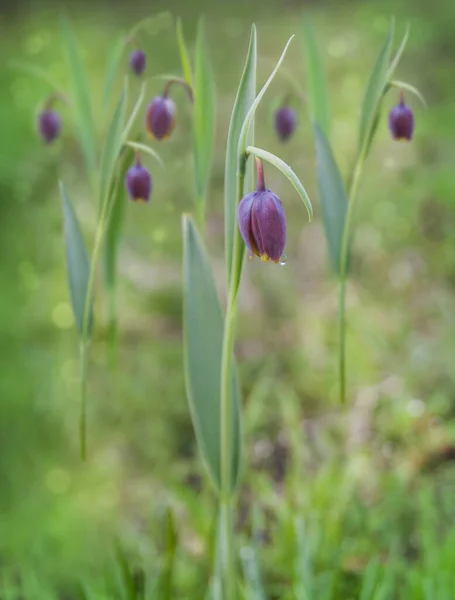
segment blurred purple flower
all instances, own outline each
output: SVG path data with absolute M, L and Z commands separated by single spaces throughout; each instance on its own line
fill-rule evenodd
M 412 140 L 414 129 L 414 115 L 412 109 L 405 103 L 404 94 L 402 91 L 400 94 L 400 101 L 396 106 L 392 108 L 389 114 L 389 126 L 393 139 L 398 140 Z
M 147 110 L 146 117 L 146 126 L 147 130 L 151 136 L 158 140 L 164 139 L 170 136 L 175 126 L 175 105 L 172 99 L 168 98 L 166 95 L 154 97 Z
M 138 201 L 148 202 L 152 191 L 152 178 L 148 169 L 141 164 L 139 155 L 137 155 L 135 164 L 129 169 L 126 175 L 125 186 L 131 200 Z
M 130 66 L 132 70 L 136 75 L 141 76 L 145 69 L 146 65 L 146 57 L 145 53 L 141 50 L 136 50 L 132 52 L 130 59 Z
M 281 141 L 285 141 L 289 139 L 294 132 L 296 128 L 298 123 L 298 119 L 297 114 L 295 110 L 288 106 L 284 106 L 276 111 L 275 116 L 275 127 L 277 134 Z
M 61 128 L 61 121 L 60 117 L 58 113 L 52 110 L 45 110 L 40 113 L 38 119 L 39 133 L 43 140 L 48 144 L 52 142 L 59 136 Z

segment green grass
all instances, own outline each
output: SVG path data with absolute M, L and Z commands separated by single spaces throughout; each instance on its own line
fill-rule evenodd
M 384 117 L 361 184 L 355 227 L 353 274 L 348 290 L 348 411 L 337 408 L 336 357 L 336 282 L 330 277 L 319 213 L 311 129 L 302 105 L 298 135 L 280 148 L 271 127 L 267 102 L 258 115 L 256 142 L 289 162 L 305 184 L 318 211 L 314 223 L 306 226 L 306 213 L 296 193 L 280 175 L 265 167 L 268 184 L 284 201 L 290 227 L 286 268 L 248 262 L 242 296 L 237 353 L 243 384 L 245 420 L 245 469 L 237 510 L 238 543 L 245 599 L 314 600 L 450 600 L 455 584 L 452 565 L 455 543 L 452 503 L 455 473 L 448 458 L 454 435 L 454 365 L 455 181 L 453 176 L 455 109 L 451 54 L 453 50 L 453 8 L 448 0 L 437 10 L 410 1 L 399 5 L 355 3 L 318 10 L 313 15 L 329 76 L 334 145 L 343 168 L 349 168 L 358 135 L 354 128 L 365 80 L 380 45 L 391 11 L 402 28 L 412 19 L 411 42 L 398 75 L 422 89 L 430 106 L 426 112 L 413 102 L 417 117 L 416 138 L 412 146 L 391 142 Z M 150 206 L 129 205 L 121 256 L 119 319 L 121 341 L 118 368 L 111 367 L 107 350 L 106 299 L 98 292 L 96 337 L 93 344 L 89 389 L 89 463 L 78 461 L 78 339 L 69 308 L 57 180 L 62 174 L 89 237 L 96 205 L 82 176 L 83 162 L 67 112 L 63 138 L 55 148 L 44 149 L 34 135 L 33 111 L 48 91 L 39 81 L 2 67 L 0 71 L 3 143 L 0 176 L 1 203 L 0 336 L 2 363 L 0 382 L 0 597 L 12 598 L 20 587 L 26 598 L 134 598 L 130 580 L 114 551 L 119 544 L 129 569 L 145 569 L 148 598 L 203 598 L 210 578 L 216 500 L 198 460 L 184 393 L 181 328 L 181 212 L 191 210 L 193 189 L 190 110 L 183 92 L 175 91 L 179 114 L 175 136 L 159 147 L 167 171 L 150 162 L 155 186 Z M 298 9 L 271 4 L 260 14 L 247 7 L 236 19 L 208 12 L 207 27 L 218 92 L 217 135 L 208 212 L 208 241 L 221 287 L 223 282 L 222 197 L 225 140 L 228 121 L 252 17 L 257 21 L 261 54 L 259 83 L 263 82 L 288 35 L 298 32 Z M 48 68 L 53 77 L 66 81 L 56 21 L 40 12 L 12 23 L 0 42 L 5 57 L 31 60 Z M 102 26 L 80 13 L 73 26 L 90 59 L 90 81 L 101 106 L 103 55 L 125 18 L 120 12 Z M 179 67 L 175 40 L 164 33 L 147 45 L 152 73 L 173 72 Z M 301 50 L 296 43 L 284 67 L 305 83 Z M 177 536 L 175 557 L 165 511 L 172 510 Z M 284 78 L 273 84 L 268 103 L 287 86 Z M 149 80 L 149 97 L 160 91 L 160 80 Z M 194 34 L 195 15 L 188 23 L 188 39 Z

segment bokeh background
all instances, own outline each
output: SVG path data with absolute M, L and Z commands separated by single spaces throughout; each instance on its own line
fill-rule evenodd
M 100 284 L 97 299 L 98 322 L 91 357 L 89 393 L 89 461 L 83 465 L 78 458 L 78 339 L 68 299 L 58 178 L 64 179 L 90 242 L 96 212 L 70 112 L 62 105 L 63 136 L 54 146 L 45 148 L 36 134 L 36 110 L 51 90 L 40 80 L 10 67 L 9 60 L 28 60 L 44 68 L 66 89 L 70 80 L 60 40 L 59 13 L 69 16 L 84 53 L 96 106 L 100 141 L 105 121 L 100 107 L 106 58 L 119 34 L 139 19 L 165 9 L 182 18 L 188 43 L 193 47 L 197 18 L 204 13 L 217 88 L 217 127 L 209 203 L 208 243 L 219 288 L 223 295 L 223 223 L 222 208 L 224 153 L 229 118 L 253 20 L 259 28 L 259 85 L 264 81 L 290 34 L 298 34 L 284 66 L 305 87 L 302 21 L 312 19 L 329 77 L 334 147 L 345 173 L 354 157 L 362 93 L 392 15 L 397 22 L 397 43 L 410 20 L 411 38 L 396 76 L 417 86 L 428 100 L 426 111 L 410 96 L 417 122 L 413 144 L 395 143 L 389 137 L 385 113 L 364 173 L 356 216 L 352 277 L 348 293 L 348 411 L 336 406 L 337 288 L 329 268 L 318 202 L 314 145 L 305 104 L 299 103 L 299 130 L 287 145 L 278 143 L 271 119 L 275 99 L 293 88 L 279 75 L 257 114 L 256 143 L 289 161 L 306 186 L 317 212 L 314 222 L 308 225 L 304 207 L 286 180 L 268 167 L 267 184 L 283 199 L 290 224 L 285 268 L 256 261 L 247 264 L 242 292 L 237 351 L 241 371 L 245 418 L 244 474 L 237 515 L 239 546 L 257 547 L 266 598 L 359 598 L 367 576 L 375 582 L 363 598 L 453 599 L 455 592 L 454 468 L 455 362 L 455 140 L 455 4 L 450 0 L 363 1 L 343 0 L 300 2 L 296 0 L 161 2 L 111 1 L 47 3 L 36 1 L 1 4 L 0 125 L 0 582 L 22 586 L 26 598 L 75 598 L 79 583 L 110 598 L 123 597 L 118 549 L 132 569 L 144 569 L 151 586 L 172 563 L 171 595 L 156 597 L 203 598 L 209 575 L 216 502 L 198 458 L 185 397 L 182 362 L 181 213 L 192 210 L 191 110 L 183 91 L 174 89 L 179 115 L 174 136 L 155 147 L 165 160 L 166 170 L 145 158 L 154 175 L 153 199 L 149 205 L 129 205 L 120 256 L 119 315 L 121 341 L 118 367 L 110 366 L 105 324 L 106 304 Z M 160 92 L 163 83 L 152 75 L 181 72 L 173 27 L 140 37 L 148 56 L 148 97 Z M 175 557 L 169 547 L 169 514 L 173 515 L 177 540 Z M 125 53 L 122 70 L 127 73 L 129 53 Z M 390 92 L 386 109 L 398 99 Z

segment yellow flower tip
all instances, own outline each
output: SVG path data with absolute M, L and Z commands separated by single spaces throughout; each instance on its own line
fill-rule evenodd
M 261 259 L 264 263 L 265 262 L 269 261 L 269 258 L 265 253 L 261 255 Z

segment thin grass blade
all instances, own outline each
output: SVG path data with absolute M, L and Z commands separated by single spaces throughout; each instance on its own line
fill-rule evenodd
M 122 35 L 115 43 L 109 55 L 106 68 L 102 103 L 103 111 L 107 111 L 110 105 L 112 98 L 112 94 L 119 69 L 120 62 L 125 48 L 125 41 Z
M 206 199 L 210 176 L 210 171 L 214 146 L 215 118 L 215 89 L 212 68 L 210 62 L 208 49 L 206 44 L 203 20 L 201 18 L 198 27 L 195 62 L 194 114 L 194 145 L 195 167 L 195 180 L 197 211 L 201 223 L 204 222 Z
M 84 153 L 88 169 L 90 173 L 95 172 L 97 167 L 97 158 L 96 133 L 93 116 L 93 109 L 88 79 L 85 67 L 76 41 L 72 30 L 68 21 L 62 17 L 61 26 L 62 34 L 69 70 L 72 76 L 73 98 L 76 120 L 76 127 Z
M 221 409 L 220 386 L 224 321 L 210 263 L 201 238 L 194 223 L 188 215 L 184 215 L 182 220 L 184 247 L 183 275 L 184 279 L 184 353 L 186 390 L 199 449 L 212 479 L 217 489 L 221 490 L 221 437 L 220 433 Z M 232 450 L 232 489 L 234 489 L 238 478 L 240 459 L 240 393 L 238 379 L 235 366 L 232 373 L 232 437 L 230 446 Z
M 393 76 L 402 56 L 407 44 L 409 38 L 410 30 L 410 25 L 408 22 L 406 29 L 403 39 L 398 50 L 395 55 L 395 56 L 390 65 L 387 72 L 387 80 L 390 80 Z
M 186 82 L 193 89 L 193 80 L 191 66 L 188 49 L 186 43 L 183 32 L 183 28 L 181 19 L 179 18 L 177 19 L 176 30 L 177 44 L 178 46 L 183 75 Z
M 330 116 L 329 101 L 325 71 L 317 43 L 314 28 L 306 17 L 303 24 L 304 37 L 303 35 L 306 60 L 307 81 L 308 89 L 308 100 L 310 115 L 312 121 L 317 121 L 324 132 L 327 138 L 329 138 L 330 132 Z

